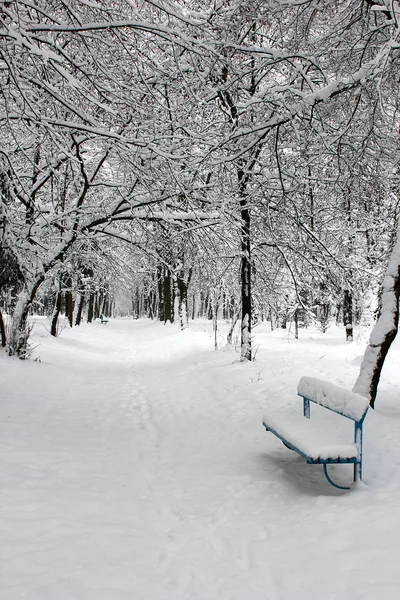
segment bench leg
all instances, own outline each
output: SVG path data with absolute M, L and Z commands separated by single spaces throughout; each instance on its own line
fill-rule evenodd
M 341 486 L 333 482 L 333 481 L 330 477 L 327 471 L 327 464 L 325 463 L 323 463 L 323 468 L 325 476 L 329 483 L 333 486 L 339 489 L 345 490 L 349 490 L 350 488 L 351 487 L 347 487 Z
M 361 481 L 362 479 L 362 466 L 361 462 L 354 464 L 354 482 Z

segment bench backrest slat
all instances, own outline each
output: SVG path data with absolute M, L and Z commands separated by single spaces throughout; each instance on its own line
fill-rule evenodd
M 344 416 L 357 422 L 362 421 L 369 407 L 369 400 L 363 396 L 344 389 L 331 383 L 319 380 L 320 379 L 309 377 L 302 377 L 299 382 L 297 390 L 299 395 L 312 401 L 313 402 Z

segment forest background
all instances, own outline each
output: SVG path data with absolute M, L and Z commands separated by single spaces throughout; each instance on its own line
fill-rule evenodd
M 314 320 L 324 331 L 331 319 L 344 323 L 347 339 L 351 342 L 354 322 L 378 320 L 355 388 L 374 402 L 381 366 L 397 330 L 400 283 L 400 246 L 397 240 L 399 190 L 399 100 L 400 2 L 393 0 L 288 0 L 166 1 L 128 0 L 102 1 L 80 0 L 0 1 L 0 326 L 2 343 L 10 355 L 29 356 L 29 315 L 32 311 L 52 316 L 52 334 L 57 335 L 58 316 L 63 311 L 72 326 L 117 312 L 179 323 L 182 328 L 199 315 L 241 322 L 241 360 L 252 360 L 251 328 L 259 321 L 269 319 L 272 328 L 294 322 L 294 331 Z

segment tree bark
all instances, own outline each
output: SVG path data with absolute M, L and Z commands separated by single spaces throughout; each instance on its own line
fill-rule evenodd
M 164 297 L 163 274 L 163 269 L 161 264 L 157 264 L 157 280 L 158 302 L 158 321 L 164 321 Z
M 399 316 L 400 274 L 400 229 L 399 227 L 396 243 L 392 252 L 382 285 L 381 304 L 381 310 L 370 337 L 369 344 L 366 349 L 358 378 L 352 390 L 369 398 L 371 407 L 374 407 L 381 373 L 384 362 L 391 345 L 396 336 L 398 330 Z
M 346 341 L 353 341 L 353 297 L 351 291 L 347 289 L 344 290 L 343 305 L 343 322 L 345 327 L 346 333 Z
M 71 277 L 68 277 L 65 282 L 66 287 L 65 298 L 65 313 L 71 327 L 73 327 L 73 320 L 74 304 L 72 292 L 72 282 Z
M 95 294 L 94 305 L 94 317 L 95 319 L 100 317 L 101 312 L 100 311 L 102 303 L 102 293 L 98 291 L 97 290 Z
M 233 335 L 234 329 L 236 325 L 238 319 L 238 315 L 236 314 L 232 319 L 231 325 L 227 337 L 227 342 L 228 344 L 232 344 L 233 339 Z
M 44 275 L 42 275 L 29 285 L 25 285 L 25 290 L 20 293 L 13 313 L 11 330 L 7 345 L 9 356 L 16 355 L 23 359 L 27 358 L 27 350 L 30 331 L 28 323 L 28 318 L 29 310 L 36 296 L 37 291 L 44 280 Z
M 0 308 L 0 330 L 1 340 L 1 344 L 3 348 L 6 346 L 6 334 L 5 325 L 2 312 Z
M 178 292 L 178 308 L 180 323 L 180 329 L 183 330 L 189 327 L 188 319 L 188 289 L 192 273 L 192 269 L 190 269 L 186 278 L 185 277 L 183 268 L 176 273 L 176 277 Z
M 88 309 L 87 322 L 90 323 L 93 321 L 94 311 L 94 304 L 95 298 L 95 294 L 92 290 L 92 292 L 90 292 Z
M 51 324 L 51 330 L 50 332 L 52 336 L 57 337 L 57 327 L 58 319 L 61 309 L 62 302 L 61 283 L 59 282 L 58 290 L 57 290 L 54 307 L 52 315 Z
M 164 273 L 163 285 L 164 307 L 164 324 L 168 321 L 173 322 L 172 307 L 171 282 L 171 275 L 169 269 L 165 266 Z
M 238 174 L 240 191 L 241 236 L 241 265 L 240 269 L 241 279 L 241 361 L 247 360 L 251 361 L 252 357 L 251 332 L 252 317 L 251 294 L 251 255 L 250 232 L 251 221 L 250 214 L 250 210 L 247 203 L 246 184 L 244 181 L 244 172 L 240 170 Z
M 79 299 L 78 308 L 75 321 L 75 325 L 79 326 L 82 320 L 83 309 L 85 300 L 85 295 L 83 290 L 81 290 L 79 295 Z

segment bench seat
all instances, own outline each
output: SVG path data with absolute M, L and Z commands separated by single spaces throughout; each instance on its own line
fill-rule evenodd
M 270 407 L 263 418 L 263 424 L 265 428 L 273 433 L 284 442 L 286 446 L 294 450 L 305 458 L 310 463 L 356 463 L 359 459 L 359 451 L 356 444 L 343 442 L 327 430 L 321 430 L 321 424 L 311 419 L 305 419 L 299 409 L 296 413 L 296 407 L 282 408 Z

